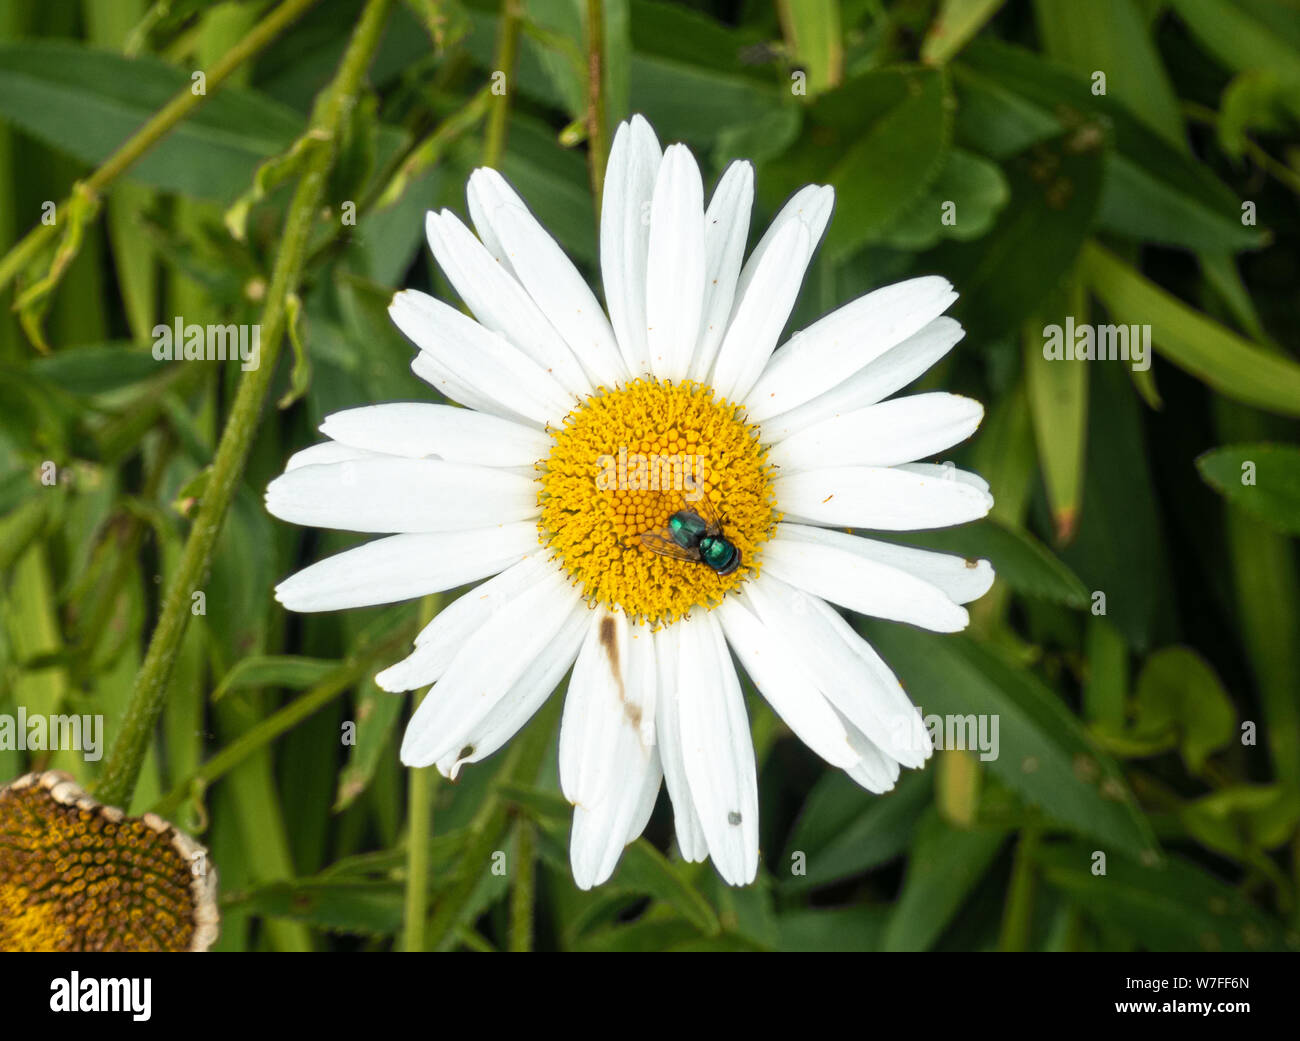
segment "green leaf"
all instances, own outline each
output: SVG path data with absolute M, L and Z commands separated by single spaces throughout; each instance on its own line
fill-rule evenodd
M 1282 533 L 1300 536 L 1300 448 L 1292 445 L 1258 443 L 1254 444 L 1227 446 L 1204 453 L 1195 460 L 1202 477 L 1231 503 Z
M 1042 845 L 1035 856 L 1049 882 L 1069 895 L 1085 915 L 1135 936 L 1143 947 L 1155 951 L 1205 951 L 1216 952 L 1300 949 L 1294 937 L 1285 937 L 1278 923 L 1254 908 L 1242 894 L 1187 861 L 1173 857 L 1151 867 L 1115 852 L 1106 852 L 1106 874 L 1093 875 L 1094 848 L 1080 843 Z
M 227 673 L 212 694 L 212 700 L 216 701 L 233 691 L 271 687 L 283 687 L 295 690 L 307 689 L 340 667 L 339 661 L 288 655 L 264 655 L 240 659 Z
M 922 818 L 915 835 L 901 892 L 891 911 L 881 942 L 881 949 L 888 951 L 925 951 L 933 945 L 991 866 L 1006 836 L 1002 829 L 980 829 L 964 830 L 951 827 L 933 809 Z
M 696 928 L 707 935 L 715 934 L 721 929 L 716 912 L 700 892 L 683 877 L 680 864 L 673 864 L 644 839 L 636 839 L 627 849 L 611 883 L 620 887 L 644 893 L 669 905 Z
M 1179 819 L 1200 842 L 1230 856 L 1250 862 L 1258 862 L 1258 851 L 1280 847 L 1292 838 L 1300 818 L 1300 795 L 1281 785 L 1250 785 L 1242 784 L 1220 789 L 1179 808 Z
M 682 945 L 699 939 L 699 932 L 690 923 L 674 917 L 669 919 L 638 920 L 629 924 L 594 930 L 580 937 L 572 949 L 587 952 L 636 952 L 677 950 Z
M 944 237 L 964 241 L 982 236 L 993 224 L 996 216 L 1009 199 L 1009 190 L 1005 178 L 997 165 L 963 149 L 953 149 L 934 183 L 915 201 L 905 208 L 881 236 L 881 244 L 897 249 L 917 251 L 928 248 Z
M 1017 382 L 989 401 L 987 412 L 980 434 L 972 446 L 971 461 L 974 470 L 988 481 L 995 501 L 990 518 L 1017 531 L 1022 527 L 1027 505 L 1035 490 L 1033 478 L 1037 467 L 1031 417 L 1022 382 Z M 1007 366 L 1020 366 L 1014 346 L 1007 341 Z
M 612 140 L 612 135 L 618 122 L 629 117 L 632 113 L 630 106 L 630 68 L 632 57 L 631 24 L 632 18 L 629 0 L 603 0 L 605 57 L 604 78 L 608 140 Z
M 779 950 L 789 952 L 864 952 L 878 950 L 888 921 L 887 909 L 866 905 L 837 908 L 815 908 L 789 911 L 778 916 Z
M 1228 601 L 1233 630 L 1247 656 L 1263 713 L 1262 740 L 1267 747 L 1276 779 L 1300 792 L 1300 713 L 1295 695 L 1295 677 L 1300 674 L 1300 644 L 1294 636 L 1300 629 L 1300 586 L 1296 583 L 1297 564 L 1296 542 L 1279 534 L 1241 510 L 1227 510 L 1224 522 L 1228 569 L 1231 573 L 1232 595 Z M 1223 401 L 1217 410 L 1219 437 L 1232 443 L 1250 443 L 1270 435 L 1278 425 L 1267 417 Z
M 1006 0 L 943 0 L 940 8 L 926 34 L 921 51 L 921 59 L 928 63 L 942 64 L 954 57 L 965 45 L 998 11 Z
M 1219 141 L 1225 152 L 1239 162 L 1246 152 L 1248 135 L 1253 132 L 1282 133 L 1288 129 L 1287 110 L 1300 111 L 1300 79 L 1283 80 L 1274 69 L 1252 69 L 1238 74 L 1223 92 L 1217 125 Z
M 1085 648 L 1088 665 L 1083 694 L 1083 716 L 1091 724 L 1119 730 L 1123 726 L 1128 696 L 1129 671 L 1128 650 L 1121 635 L 1106 617 L 1094 615 L 1088 618 Z
M 30 39 L 19 44 L 0 44 L 0 116 L 48 144 L 92 165 L 101 163 L 177 93 L 191 87 L 189 74 L 146 55 L 131 59 L 64 41 Z M 230 199 L 249 181 L 259 161 L 284 149 L 300 131 L 303 120 L 294 112 L 254 92 L 226 86 L 210 98 L 130 169 L 128 178 L 163 189 L 201 198 Z
M 1215 673 L 1200 655 L 1187 648 L 1173 647 L 1156 652 L 1149 657 L 1138 680 L 1134 704 L 1136 732 L 1157 734 L 1172 731 L 1177 734 L 1182 755 L 1191 771 L 1199 773 L 1211 753 L 1230 744 L 1235 734 L 1236 715 L 1232 704 Z
M 138 349 L 131 343 L 123 341 L 105 344 L 70 347 L 49 355 L 33 358 L 29 364 L 29 372 L 74 394 L 96 395 L 121 390 L 160 375 L 166 369 L 147 351 Z
M 1048 55 L 1090 79 L 1100 69 L 1106 73 L 1105 95 L 1121 103 L 1178 150 L 1187 150 L 1178 100 L 1134 0 L 1096 0 L 1086 5 L 1034 0 L 1035 18 Z
M 1156 285 L 1096 242 L 1087 244 L 1082 254 L 1081 275 L 1105 305 L 1112 319 L 1122 324 L 1150 325 L 1153 345 L 1163 356 L 1223 395 L 1256 407 L 1290 416 L 1300 416 L 1300 366 L 1287 358 L 1264 350 L 1197 311 Z
M 333 812 L 341 812 L 353 803 L 368 787 L 384 753 L 391 748 L 391 737 L 405 707 L 405 698 L 380 689 L 373 682 L 365 685 L 357 699 L 356 718 L 357 727 L 355 744 L 349 748 L 348 762 L 339 773 Z
M 1005 164 L 1011 199 L 988 236 L 974 242 L 945 244 L 932 254 L 933 264 L 962 289 L 958 316 L 979 335 L 992 336 L 1018 329 L 1020 322 L 1041 307 L 1069 272 L 1094 222 L 1101 191 L 1106 138 L 1099 125 L 1086 124 L 1073 131 L 1036 144 Z
M 1072 280 L 1062 293 L 1054 294 L 1053 303 L 1023 325 L 1022 337 L 1027 395 L 1044 483 L 1057 541 L 1066 544 L 1072 539 L 1078 521 L 1085 474 L 1088 411 L 1089 361 L 1079 359 L 1047 357 L 1045 335 L 1050 328 L 1060 334 L 1073 322 L 1087 324 L 1086 300 L 1081 287 Z
M 778 0 L 777 6 L 786 43 L 793 61 L 806 72 L 808 96 L 814 96 L 839 84 L 843 73 L 843 50 L 841 38 L 840 0 Z
M 980 38 L 965 53 L 956 73 L 962 96 L 958 116 L 958 139 L 962 144 L 999 159 L 1049 135 L 1051 126 L 1058 132 L 1076 127 L 1090 118 L 1103 120 L 1113 132 L 1114 151 L 1107 159 L 1098 219 L 1103 229 L 1128 239 L 1210 250 L 1236 250 L 1261 246 L 1268 237 L 1259 229 L 1241 225 L 1241 199 L 1200 163 L 1158 135 L 1110 97 L 1093 95 L 1090 79 L 1064 69 L 1025 49 L 989 38 Z
M 1171 639 L 1173 608 L 1169 601 L 1166 554 L 1138 400 L 1130 381 L 1118 365 L 1098 364 L 1091 369 L 1088 457 L 1081 513 L 1075 539 L 1059 552 L 1063 560 L 1078 574 L 1090 592 L 1105 594 L 1093 606 L 1093 610 L 1110 618 L 1131 646 L 1144 651 L 1155 640 Z
M 1171 0 L 1171 5 L 1199 43 L 1228 68 L 1238 72 L 1256 69 L 1272 71 L 1293 84 L 1300 80 L 1300 51 L 1269 25 L 1260 21 L 1228 0 Z M 1300 116 L 1300 94 L 1292 90 L 1287 97 L 1295 115 Z
M 998 755 L 983 765 L 1030 804 L 1039 807 L 1060 824 L 1137 854 L 1154 847 L 1149 825 L 1139 811 L 1117 765 L 1092 745 L 1078 721 L 1047 686 L 1027 670 L 1013 667 L 996 652 L 963 636 L 939 636 L 896 625 L 872 623 L 869 627 L 870 640 L 903 682 L 910 696 L 926 715 L 986 715 L 998 719 Z
M 952 102 L 946 75 L 935 69 L 897 67 L 870 72 L 819 98 L 810 109 L 810 125 L 794 148 L 802 183 L 828 181 L 836 190 L 836 213 L 823 246 L 831 258 L 842 258 L 867 243 L 878 240 L 902 210 L 917 200 L 942 171 L 950 143 Z M 891 156 L 888 163 L 879 162 L 882 155 Z
M 780 885 L 782 891 L 797 891 L 826 885 L 857 875 L 896 858 L 904 851 L 913 833 L 915 822 L 930 798 L 931 779 L 928 773 L 904 773 L 894 790 L 882 796 L 867 792 L 840 771 L 828 771 L 809 795 L 787 843 Z M 795 865 L 801 854 L 804 874 L 786 873 L 785 867 Z
M 402 926 L 406 887 L 398 882 L 374 881 L 310 880 L 273 882 L 246 893 L 234 895 L 229 901 L 233 906 L 257 915 L 294 921 L 325 930 L 366 935 L 383 936 L 395 934 Z
M 630 4 L 633 54 L 629 75 L 633 106 L 650 120 L 663 141 L 682 139 L 708 145 L 721 130 L 759 122 L 784 104 L 796 102 L 787 88 L 774 87 L 770 71 L 745 60 L 749 53 L 767 43 L 767 34 L 751 29 L 737 31 L 705 15 L 682 6 L 636 0 Z
M 266 635 L 266 622 L 273 600 L 267 595 L 273 584 L 272 525 L 260 495 L 255 495 L 246 484 L 238 489 L 216 544 L 211 571 L 206 582 L 206 624 L 215 644 L 223 650 L 226 662 L 233 662 L 262 651 Z

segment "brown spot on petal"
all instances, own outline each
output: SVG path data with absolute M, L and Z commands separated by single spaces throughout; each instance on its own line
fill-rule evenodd
M 599 640 L 605 651 L 610 667 L 612 676 L 618 688 L 618 694 L 626 718 L 633 728 L 639 730 L 642 722 L 642 708 L 628 699 L 622 675 L 615 620 L 611 615 L 604 615 L 599 624 Z

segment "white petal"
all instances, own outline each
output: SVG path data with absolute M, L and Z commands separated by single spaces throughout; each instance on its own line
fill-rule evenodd
M 991 586 L 995 576 L 988 560 L 971 560 L 955 555 L 891 543 L 834 530 L 783 522 L 778 528 L 779 538 L 790 540 L 811 542 L 835 547 L 907 572 L 939 588 L 955 603 L 968 603 L 982 597 Z
M 565 704 L 559 747 L 559 767 L 562 790 L 575 807 L 571 844 L 571 863 L 576 884 L 584 890 L 602 882 L 611 875 L 625 846 L 644 825 L 649 786 L 657 790 L 662 773 L 655 745 L 656 656 L 653 635 L 647 626 L 629 626 L 624 615 L 601 609 L 591 615 L 587 636 L 576 661 Z
M 692 798 L 684 765 L 679 718 L 680 626 L 672 625 L 654 634 L 658 681 L 656 708 L 656 738 L 666 786 L 673 806 L 674 826 L 681 855 L 688 862 L 700 862 L 708 857 L 708 847 Z
M 611 387 L 625 379 L 628 374 L 618 350 L 612 329 L 596 298 L 578 270 L 551 236 L 525 207 L 505 202 L 485 212 L 494 234 L 504 249 L 515 274 L 538 307 L 573 350 L 593 385 Z M 486 180 L 501 180 L 494 170 L 484 169 L 475 173 Z
M 601 212 L 600 241 L 601 269 L 607 308 L 624 364 L 631 374 L 649 372 L 646 326 L 646 269 L 650 232 L 650 209 L 662 154 L 653 130 L 644 118 L 635 114 L 630 121 L 619 125 L 611 150 L 605 177 Z
M 452 212 L 445 210 L 440 214 L 430 211 L 426 217 L 426 231 L 431 250 L 449 280 L 483 326 L 503 336 L 554 377 L 565 390 L 579 400 L 592 391 L 591 384 L 566 343 L 545 318 L 519 282 L 497 261 Z
M 558 424 L 573 407 L 573 398 L 548 372 L 499 334 L 493 332 L 436 298 L 410 289 L 395 294 L 389 308 L 390 317 L 403 333 L 459 381 L 534 422 Z
M 493 575 L 513 565 L 536 548 L 537 531 L 535 522 L 523 522 L 476 530 L 388 536 L 342 552 L 311 565 L 281 582 L 275 589 L 276 599 L 290 611 L 315 612 L 399 602 L 449 589 Z
M 957 296 L 947 280 L 937 276 L 925 276 L 882 288 L 845 305 L 794 336 L 776 351 L 745 403 L 751 420 L 760 421 L 791 409 L 831 389 L 894 346 L 901 343 L 942 314 Z
M 462 747 L 456 743 L 489 715 L 527 673 L 562 630 L 580 595 L 561 574 L 548 576 L 494 613 L 465 643 L 444 674 L 419 705 L 408 726 L 401 747 L 401 761 L 408 766 L 429 766 Z
M 646 773 L 639 800 L 629 821 L 624 837 L 625 845 L 634 841 L 643 833 L 653 813 L 663 781 L 663 772 L 658 745 L 656 744 L 653 760 L 653 768 Z
M 736 161 L 729 165 L 716 187 L 705 215 L 705 288 L 701 327 L 689 374 L 692 380 L 704 381 L 711 370 L 731 316 L 748 233 L 754 193 L 754 172 L 750 162 Z
M 478 236 L 493 257 L 511 274 L 515 274 L 512 263 L 493 226 L 491 215 L 500 205 L 513 205 L 526 209 L 526 205 L 522 199 L 496 171 L 489 168 L 479 168 L 471 172 L 467 185 L 467 201 L 472 223 Z
M 638 766 L 627 771 L 616 790 L 596 806 L 578 805 L 574 810 L 571 839 L 570 860 L 575 883 L 579 889 L 587 890 L 608 880 L 612 875 L 626 846 L 640 835 L 653 808 L 662 777 L 658 754 L 651 748 L 651 755 L 643 769 Z
M 318 465 L 357 460 L 374 457 L 376 453 L 356 447 L 331 441 L 327 441 L 301 450 L 293 454 L 285 464 L 285 472 L 311 465 Z
M 545 421 L 533 420 L 521 415 L 485 394 L 473 388 L 457 377 L 428 352 L 418 351 L 411 364 L 412 371 L 447 399 L 479 412 L 507 419 L 518 424 L 540 429 L 546 425 Z
M 456 742 L 456 749 L 438 760 L 437 767 L 442 774 L 455 781 L 462 766 L 483 760 L 507 743 L 532 717 L 551 695 L 574 661 L 586 630 L 589 613 L 580 601 L 574 605 L 555 639 L 546 645 L 530 667 L 486 716 L 465 730 Z
M 957 320 L 942 315 L 843 381 L 795 408 L 764 420 L 762 425 L 764 442 L 777 442 L 821 420 L 879 402 L 917 379 L 949 351 L 965 334 Z
M 778 528 L 778 535 L 763 547 L 764 573 L 818 596 L 867 615 L 914 624 L 937 632 L 953 632 L 963 630 L 969 622 L 968 612 L 948 598 L 941 589 L 905 571 L 832 543 L 788 539 Z
M 844 726 L 809 677 L 799 657 L 780 632 L 773 633 L 739 598 L 724 599 L 717 612 L 728 642 L 759 691 L 800 740 L 829 763 L 843 768 L 852 766 L 860 755 L 850 746 Z M 744 598 L 759 602 L 765 597 L 760 582 L 746 583 Z
M 534 553 L 463 595 L 442 609 L 417 636 L 413 654 L 376 675 L 376 682 L 381 688 L 393 692 L 412 690 L 431 684 L 441 677 L 466 641 L 496 612 L 547 576 L 560 575 L 560 569 L 534 546 Z
M 872 650 L 827 603 L 811 593 L 780 581 L 766 569 L 754 585 L 762 584 L 768 596 L 760 601 L 751 600 L 774 639 L 784 639 L 797 650 L 809 680 L 849 723 L 887 755 L 909 766 L 919 766 L 930 753 L 928 736 L 919 712 L 915 709 L 895 677 Z
M 636 793 L 640 793 L 640 773 L 647 767 L 654 744 L 654 704 L 656 693 L 656 666 L 653 640 L 648 627 L 630 625 L 625 615 L 602 608 L 591 613 L 589 629 L 577 659 L 565 703 L 559 743 L 559 768 L 561 789 L 571 804 L 596 806 L 623 782 L 619 778 L 630 770 L 636 774 Z
M 658 380 L 679 381 L 687 377 L 701 322 L 705 277 L 705 249 L 703 189 L 699 168 L 687 147 L 679 144 L 668 147 L 658 173 L 652 205 L 646 277 L 645 304 L 650 369 Z
M 947 449 L 973 435 L 985 412 L 978 401 L 958 395 L 936 392 L 895 399 L 829 417 L 774 445 L 768 459 L 785 474 L 798 470 L 832 466 L 889 466 L 919 460 Z
M 763 371 L 794 306 L 813 248 L 808 226 L 799 219 L 783 224 L 755 270 L 750 282 L 738 299 L 714 364 L 710 382 L 717 397 L 743 402 Z
M 828 602 L 809 595 L 807 615 L 820 617 L 824 633 L 834 634 L 836 640 L 829 640 L 824 635 L 810 642 L 820 648 L 817 667 L 829 675 L 850 676 L 849 681 L 833 688 L 828 684 L 822 687 L 829 700 L 887 756 L 909 767 L 919 767 L 932 755 L 933 747 L 920 710 L 915 706 L 892 671 L 879 655 Z M 843 660 L 840 651 L 847 648 L 851 659 Z M 878 732 L 872 729 L 873 721 L 884 728 Z
M 990 494 L 960 480 L 914 471 L 908 465 L 897 467 L 835 467 L 802 471 L 774 480 L 774 494 L 787 519 L 824 525 L 891 530 L 913 530 L 957 525 L 986 516 L 993 504 Z
M 987 495 L 990 494 L 990 487 L 987 481 L 975 473 L 958 468 L 950 462 L 941 463 L 913 463 L 903 464 L 893 469 L 923 477 L 953 481 L 975 488 Z
M 751 254 L 740 275 L 736 292 L 737 300 L 742 297 L 755 276 L 763 257 L 771 247 L 780 231 L 790 222 L 803 222 L 809 229 L 812 250 L 819 243 L 831 216 L 834 205 L 834 191 L 830 186 L 807 185 L 796 192 L 787 202 L 770 225 Z
M 309 526 L 371 533 L 461 531 L 534 518 L 539 512 L 536 481 L 503 470 L 435 460 L 377 456 L 369 458 L 301 467 L 272 480 L 266 491 L 266 508 L 272 515 L 289 522 Z
M 527 466 L 545 458 L 552 447 L 551 437 L 533 427 L 528 427 L 469 409 L 437 404 L 401 402 L 376 405 L 345 410 L 328 416 L 321 425 L 321 431 L 342 444 L 372 452 L 415 458 L 431 457 L 453 462 L 495 467 Z
M 721 877 L 731 885 L 746 885 L 756 877 L 758 862 L 758 812 L 755 758 L 742 692 L 719 625 L 712 611 L 678 623 L 680 648 L 677 704 L 684 769 L 709 852 Z
M 859 761 L 845 771 L 852 780 L 873 793 L 882 794 L 893 789 L 900 774 L 900 765 L 898 761 L 884 753 L 875 743 L 871 741 L 841 713 L 835 710 L 845 725 L 851 743 L 859 754 Z

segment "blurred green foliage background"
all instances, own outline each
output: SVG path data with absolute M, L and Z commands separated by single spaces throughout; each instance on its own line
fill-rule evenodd
M 290 334 L 202 585 L 207 607 L 184 630 L 130 808 L 157 808 L 209 844 L 223 883 L 223 950 L 314 948 L 1275 950 L 1300 948 L 1300 624 L 1295 537 L 1300 531 L 1300 307 L 1300 9 L 1293 0 L 700 0 L 409 0 L 387 4 L 364 88 L 350 96 L 286 309 Z M 396 743 L 411 705 L 372 684 L 438 603 L 291 617 L 271 599 L 275 581 L 356 539 L 272 522 L 260 492 L 327 414 L 347 406 L 433 396 L 409 371 L 411 350 L 384 314 L 393 289 L 413 285 L 455 299 L 423 247 L 423 211 L 447 205 L 463 215 L 466 175 L 484 161 L 498 165 L 598 285 L 596 227 L 587 153 L 632 111 L 695 150 L 710 184 L 733 157 L 757 164 L 756 230 L 804 182 L 833 183 L 838 207 L 791 323 L 795 329 L 879 284 L 936 272 L 955 282 L 966 339 L 924 382 L 983 400 L 986 424 L 953 458 L 989 479 L 998 504 L 988 521 L 908 541 L 992 559 L 1000 578 L 961 637 L 864 624 L 924 712 L 998 714 L 1000 757 L 947 750 L 879 798 L 823 765 L 751 696 L 762 805 L 763 868 L 754 887 L 728 890 L 709 867 L 675 860 L 667 797 L 609 885 L 580 894 L 567 870 L 568 809 L 555 783 L 554 711 L 543 712 L 513 746 L 449 784 L 399 766 Z M 272 2 L 10 0 L 0 13 L 0 712 L 103 712 L 115 741 L 244 374 L 232 363 L 161 364 L 149 353 L 155 323 L 264 322 L 291 201 L 310 160 L 312 112 L 359 24 L 361 0 L 309 2 L 110 183 L 81 184 L 153 116 L 274 16 Z M 1042 329 L 1065 321 L 1149 324 L 1157 358 L 1148 372 L 1119 362 L 1045 362 Z M 92 786 L 107 761 L 0 749 L 0 783 L 38 767 L 64 768 Z

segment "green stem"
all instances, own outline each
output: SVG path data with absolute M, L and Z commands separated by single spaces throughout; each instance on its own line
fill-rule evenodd
M 429 843 L 431 838 L 434 803 L 433 798 L 439 774 L 434 767 L 410 768 L 408 775 L 408 811 L 407 872 L 402 949 L 409 952 L 419 952 L 425 950 L 425 927 L 427 922 L 428 906 Z
M 438 776 L 436 767 L 410 768 L 408 779 L 407 871 L 402 949 L 409 952 L 423 951 L 428 910 L 428 882 L 430 841 L 432 833 L 434 798 Z M 422 630 L 440 610 L 444 597 L 439 594 L 425 598 L 421 605 L 420 623 Z M 414 700 L 413 711 L 427 695 L 428 691 Z
M 287 0 L 236 44 L 207 72 L 205 93 L 195 94 L 188 85 L 151 118 L 79 186 L 91 199 L 95 199 L 149 150 L 167 135 L 199 106 L 235 71 L 259 53 L 284 30 L 315 4 L 318 0 Z M 0 260 L 0 290 L 6 286 L 37 257 L 57 232 L 57 226 L 42 224 L 35 227 Z M 55 212 L 64 212 L 72 199 L 66 199 Z
M 605 60 L 605 36 L 603 0 L 587 0 L 587 44 L 588 102 L 587 117 L 589 170 L 595 208 L 598 220 L 603 196 L 603 184 L 609 149 L 607 130 L 604 82 Z
M 515 825 L 515 862 L 513 874 L 513 886 L 511 894 L 509 948 L 510 952 L 528 952 L 532 950 L 533 942 L 535 892 L 535 851 L 536 839 L 534 826 L 530 820 L 521 816 Z
M 1009 890 L 1005 906 L 998 949 L 1005 952 L 1022 952 L 1028 950 L 1031 937 L 1032 916 L 1036 884 L 1036 872 L 1035 855 L 1041 837 L 1037 826 L 1029 826 L 1022 831 L 1014 859 Z
M 504 93 L 494 96 L 491 102 L 485 134 L 483 165 L 495 168 L 499 168 L 504 151 L 508 119 L 509 103 L 520 34 L 521 16 L 518 0 L 502 0 L 501 19 L 493 65 L 494 73 L 501 73 L 505 75 L 506 88 Z
M 148 648 L 118 736 L 96 791 L 103 803 L 128 808 L 143 757 L 164 702 L 169 678 L 190 616 L 191 597 L 207 575 L 215 542 L 242 475 L 286 333 L 286 300 L 299 284 L 310 234 L 335 157 L 341 129 L 359 91 L 364 73 L 379 42 L 393 0 L 369 0 L 351 39 L 334 80 L 317 101 L 312 122 L 322 141 L 308 159 L 288 212 L 261 320 L 262 355 L 259 366 L 245 373 L 212 463 L 212 474 Z

